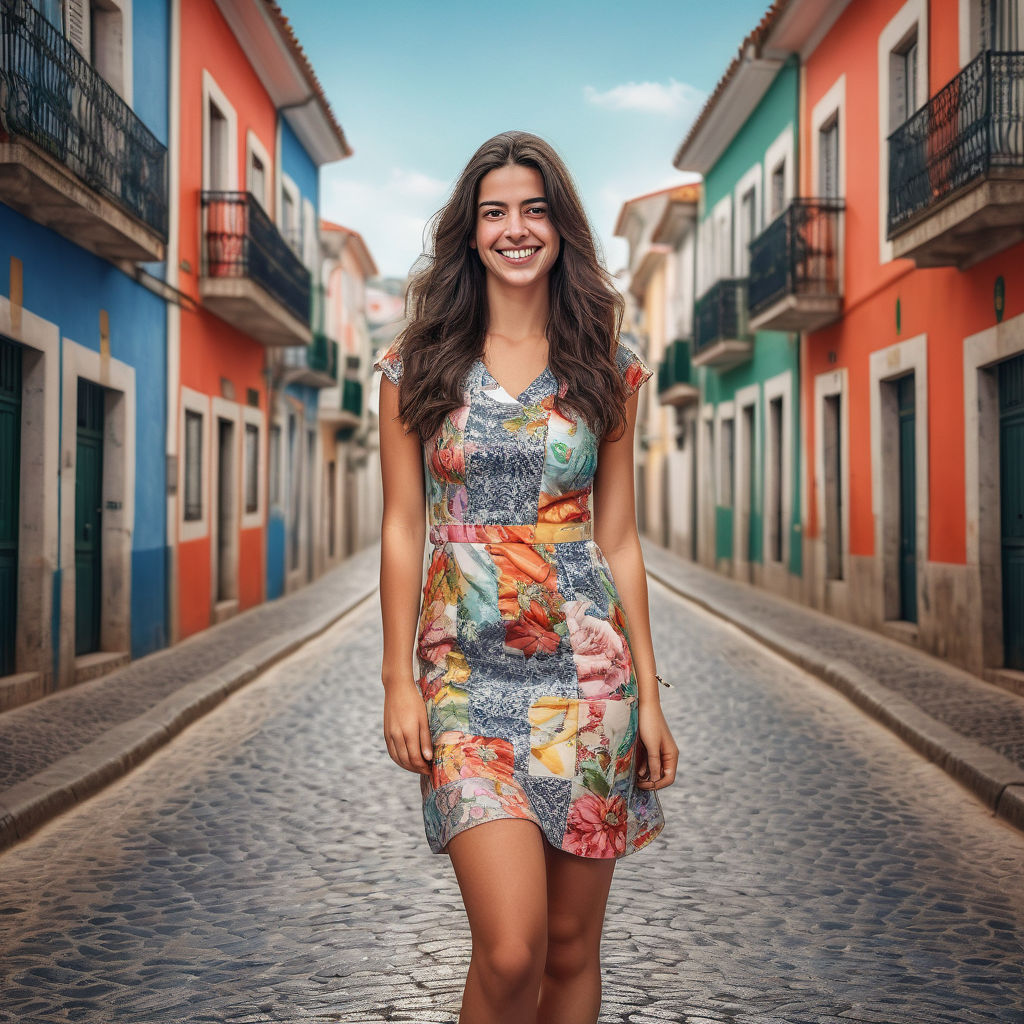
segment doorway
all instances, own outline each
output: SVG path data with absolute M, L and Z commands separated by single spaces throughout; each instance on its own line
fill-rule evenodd
M 0 677 L 16 672 L 16 651 L 18 596 L 20 480 L 22 377 L 21 346 L 0 337 Z
M 234 599 L 236 593 L 234 584 L 235 570 L 234 550 L 236 513 L 235 508 L 236 489 L 235 444 L 235 425 L 232 421 L 217 417 L 217 512 L 215 544 L 216 548 L 216 574 L 215 597 L 217 603 Z
M 75 500 L 75 655 L 79 656 L 100 650 L 101 642 L 102 562 L 102 509 L 104 388 L 84 378 L 77 378 L 77 434 Z
M 899 378 L 895 382 L 898 422 L 898 436 L 899 558 L 898 584 L 899 590 L 899 619 L 911 622 L 917 622 L 916 499 L 916 466 L 915 375 L 912 373 Z
M 998 367 L 1001 554 L 1004 667 L 1024 671 L 1024 353 L 1000 363 Z

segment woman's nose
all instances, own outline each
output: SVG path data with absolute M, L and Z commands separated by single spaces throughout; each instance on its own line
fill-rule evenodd
M 523 236 L 528 230 L 525 222 L 515 215 L 511 215 L 506 228 L 506 234 L 511 238 L 518 238 Z

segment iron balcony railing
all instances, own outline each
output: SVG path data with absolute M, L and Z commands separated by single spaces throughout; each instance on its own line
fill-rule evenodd
M 889 181 L 888 234 L 890 238 L 907 221 L 963 186 L 997 168 L 1024 167 L 1024 52 L 983 51 L 940 91 L 889 136 Z
M 290 368 L 324 375 L 337 382 L 338 344 L 321 332 L 314 332 L 310 343 L 304 346 L 284 347 L 283 363 Z
M 93 190 L 107 196 L 167 240 L 167 151 L 124 101 L 56 28 L 25 0 L 0 0 L 0 123 L 7 134 L 26 138 L 63 164 Z
M 204 191 L 201 196 L 203 215 L 203 275 L 209 277 L 245 277 L 258 284 L 304 324 L 310 324 L 311 308 L 311 275 L 252 194 L 247 192 Z
M 658 367 L 658 389 L 659 393 L 666 391 L 675 385 L 681 383 L 692 384 L 692 372 L 690 358 L 690 340 L 680 338 L 673 341 L 667 346 L 663 358 Z
M 717 342 L 723 340 L 750 340 L 747 324 L 747 278 L 720 279 L 696 304 L 694 324 L 694 355 L 699 355 Z
M 844 205 L 841 200 L 802 198 L 793 201 L 750 245 L 750 267 L 748 289 L 748 308 L 751 315 L 757 314 L 786 296 L 838 297 L 840 289 L 838 251 L 841 221 Z

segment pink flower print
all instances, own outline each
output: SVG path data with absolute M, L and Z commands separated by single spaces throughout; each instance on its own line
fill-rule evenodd
M 442 598 L 435 598 L 427 607 L 423 616 L 426 626 L 420 631 L 419 646 L 420 656 L 425 660 L 439 665 L 444 663 L 447 656 L 454 647 L 455 641 L 451 619 L 448 613 L 446 601 Z
M 606 798 L 587 791 L 570 804 L 567 819 L 566 849 L 577 855 L 604 858 L 619 856 L 625 851 L 627 811 L 625 800 L 619 795 Z
M 460 432 L 464 430 L 467 422 L 470 410 L 470 406 L 466 404 L 455 410 L 449 414 L 449 418 L 454 428 Z
M 580 692 L 588 699 L 610 697 L 627 684 L 630 676 L 630 658 L 621 636 L 608 619 L 586 614 L 586 609 L 594 603 L 588 599 L 566 601 L 563 606 L 579 682 Z

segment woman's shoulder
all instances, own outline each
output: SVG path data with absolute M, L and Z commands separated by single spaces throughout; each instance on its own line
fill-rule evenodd
M 403 365 L 400 347 L 397 340 L 391 343 L 373 364 L 373 368 L 381 370 L 395 385 L 399 384 L 402 375 Z
M 620 336 L 617 340 L 615 355 L 616 364 L 626 386 L 627 395 L 631 395 L 638 390 L 640 386 L 650 378 L 654 372 L 646 363 L 635 349 Z

